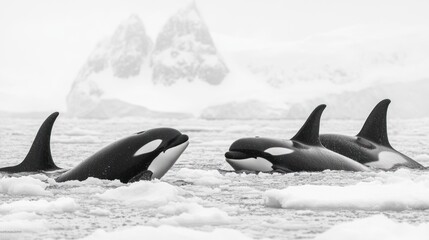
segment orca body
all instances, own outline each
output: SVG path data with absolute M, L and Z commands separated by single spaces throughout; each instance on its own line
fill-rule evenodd
M 169 128 L 157 128 L 135 134 L 117 141 L 105 147 L 79 164 L 75 167 L 59 176 L 55 181 L 62 182 L 72 180 L 77 180 L 81 181 L 91 177 L 112 180 L 118 179 L 122 182 L 126 183 L 141 180 L 159 179 L 169 170 L 186 148 L 188 145 L 188 135 L 182 135 L 179 131 Z
M 117 179 L 125 183 L 141 180 L 160 179 L 173 165 L 189 144 L 189 137 L 172 128 L 156 128 L 134 134 L 119 140 L 103 148 L 73 168 L 57 177 L 56 181 L 61 182 L 72 180 L 77 180 L 82 181 L 90 177 L 102 179 L 113 180 Z M 52 126 L 59 113 L 53 113 L 43 123 L 27 156 L 21 164 L 11 167 L 0 168 L 0 171 L 11 173 L 26 172 L 47 171 L 59 169 L 53 162 L 50 150 L 50 137 Z
M 275 139 L 267 138 L 243 138 L 236 141 L 231 145 L 229 151 L 225 153 L 226 160 L 236 171 L 285 172 L 313 171 L 334 170 L 359 171 L 369 171 L 367 167 L 349 158 L 334 152 L 327 149 L 320 143 L 319 136 L 320 119 L 323 111 L 327 105 L 320 105 L 313 111 L 297 134 L 290 140 Z
M 48 171 L 56 170 L 61 169 L 56 166 L 52 158 L 50 147 L 50 141 L 52 129 L 54 123 L 59 114 L 60 113 L 56 112 L 50 115 L 43 123 L 39 129 L 34 140 L 32 145 L 27 155 L 23 161 L 19 164 L 15 166 L 0 168 L 0 171 L 5 172 L 12 173 L 25 172 Z
M 387 110 L 391 101 L 388 99 L 384 99 L 376 105 L 368 117 L 360 132 L 355 136 L 347 136 L 336 134 L 322 134 L 320 138 L 322 145 L 331 150 L 354 160 L 365 165 L 376 169 L 389 170 L 399 167 L 418 168 L 423 168 L 423 166 L 414 160 L 394 149 L 389 143 L 387 131 Z

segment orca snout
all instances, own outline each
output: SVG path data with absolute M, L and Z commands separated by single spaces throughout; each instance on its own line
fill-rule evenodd
M 188 142 L 189 138 L 187 135 L 183 134 L 182 134 L 178 136 L 169 141 L 166 146 L 164 150 L 165 151 L 171 148 L 173 148 L 182 144 L 186 142 Z
M 225 153 L 225 158 L 230 159 L 237 159 L 235 160 L 244 159 L 250 158 L 253 157 L 248 154 L 242 152 L 236 151 L 229 151 Z

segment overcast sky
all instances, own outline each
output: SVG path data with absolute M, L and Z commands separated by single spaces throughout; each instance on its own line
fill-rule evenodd
M 142 19 L 149 35 L 154 39 L 168 18 L 173 13 L 189 4 L 190 0 L 159 0 L 155 1 L 133 0 L 36 0 L 0 0 L 0 110 L 15 110 L 19 111 L 38 110 L 65 110 L 65 97 L 73 80 L 89 54 L 99 40 L 112 33 L 119 23 L 133 13 L 138 14 Z M 373 24 L 406 25 L 429 25 L 429 1 L 399 0 L 264 0 L 197 0 L 197 5 L 216 40 L 232 38 L 257 40 L 257 42 L 281 42 L 296 41 L 317 34 L 349 26 Z M 225 51 L 234 50 L 234 45 L 228 46 L 228 42 L 222 42 Z M 21 102 L 11 109 L 12 102 Z

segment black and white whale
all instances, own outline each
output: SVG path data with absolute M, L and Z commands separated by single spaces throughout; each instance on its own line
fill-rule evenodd
M 385 170 L 394 169 L 398 167 L 419 168 L 423 168 L 423 166 L 414 160 L 394 149 L 389 142 L 387 131 L 387 110 L 391 101 L 388 99 L 384 99 L 376 105 L 366 120 L 360 132 L 355 136 L 347 136 L 336 134 L 322 134 L 320 138 L 322 145 L 331 150 L 355 160 L 356 161 L 372 168 Z
M 188 136 L 182 134 L 177 130 L 169 128 L 157 128 L 137 133 L 117 141 L 105 147 L 75 167 L 59 176 L 55 181 L 62 182 L 72 180 L 84 180 L 90 177 L 112 180 L 118 179 L 124 183 L 136 181 L 141 179 L 146 180 L 157 178 L 158 180 L 169 170 L 186 148 L 188 145 Z
M 115 180 L 117 179 L 125 183 L 141 180 L 160 179 L 173 165 L 189 144 L 188 136 L 182 134 L 177 130 L 170 128 L 157 128 L 137 133 L 119 140 L 103 148 L 73 168 L 57 177 L 56 181 L 61 182 L 72 180 L 84 180 L 90 177 L 102 179 Z M 54 113 L 47 118 L 40 128 L 30 151 L 24 161 L 17 166 L 2 168 L 0 170 L 9 173 L 25 172 L 46 171 L 59 169 L 53 162 L 50 150 L 50 135 L 54 121 L 59 113 Z
M 256 138 L 243 138 L 236 141 L 231 145 L 229 151 L 225 153 L 226 161 L 237 171 L 253 171 L 270 172 L 274 171 L 279 172 L 320 171 L 326 170 L 369 171 L 367 167 L 349 158 L 334 152 L 327 149 L 320 143 L 319 136 L 320 119 L 323 111 L 327 105 L 320 105 L 313 111 L 299 131 L 291 140 L 287 140 L 255 137 Z

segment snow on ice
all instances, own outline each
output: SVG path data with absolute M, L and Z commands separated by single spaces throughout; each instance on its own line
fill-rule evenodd
M 0 193 L 3 193 L 13 195 L 31 195 L 35 196 L 39 195 L 41 196 L 52 195 L 46 188 L 48 184 L 32 177 L 26 176 L 21 177 L 4 177 L 0 179 Z
M 209 208 L 201 206 L 200 204 L 193 202 L 184 202 L 180 203 L 170 203 L 169 205 L 159 208 L 160 212 L 166 214 L 172 215 L 174 216 L 166 217 L 152 223 L 157 225 L 161 224 L 184 226 L 192 226 L 215 225 L 213 226 L 231 223 L 231 222 L 235 220 L 231 217 L 224 211 L 220 209 L 212 207 Z
M 24 212 L 47 213 L 53 213 L 72 212 L 76 211 L 79 207 L 73 198 L 67 197 L 63 197 L 50 201 L 44 199 L 36 200 L 21 200 L 9 203 L 4 203 L 0 205 L 0 213 L 2 214 Z
M 342 209 L 355 209 L 373 211 L 384 211 L 388 210 L 395 211 L 400 211 L 412 209 L 422 210 L 429 209 L 429 176 L 421 176 L 414 179 L 410 179 L 409 171 L 405 170 L 399 170 L 394 174 L 381 174 L 384 178 L 380 178 L 370 181 L 364 181 L 356 184 L 343 186 L 312 185 L 289 186 L 283 190 L 273 189 L 265 191 L 264 196 L 264 204 L 269 207 L 277 208 L 300 209 L 321 209 L 325 210 Z
M 250 238 L 238 231 L 230 229 L 219 228 L 209 232 L 200 231 L 182 227 L 168 226 L 153 227 L 147 226 L 138 226 L 134 227 L 126 228 L 116 230 L 111 232 L 107 232 L 103 230 L 98 230 L 92 234 L 82 239 L 86 240 L 111 239 L 109 240 L 120 239 L 129 239 L 140 238 L 143 236 L 150 236 L 154 237 L 158 240 L 167 240 L 171 239 L 180 240 L 194 240 L 192 239 L 198 240 L 202 239 L 209 240 L 221 239 L 228 240 L 250 240 Z
M 0 237 L 2 232 L 7 232 L 5 231 L 14 232 L 37 232 L 44 231 L 48 230 L 48 223 L 45 219 L 41 219 L 40 216 L 34 213 L 24 212 L 17 212 L 19 213 L 14 213 L 2 216 L 0 216 Z
M 169 203 L 173 201 L 182 201 L 183 199 L 180 189 L 167 183 L 158 181 L 141 181 L 125 186 L 119 187 L 115 189 L 108 190 L 101 194 L 96 195 L 101 199 L 108 200 L 112 200 L 121 202 L 122 204 L 136 206 L 145 208 L 150 207 L 158 207 Z
M 343 223 L 336 225 L 327 231 L 318 236 L 313 240 L 334 240 L 338 239 L 357 240 L 378 240 L 382 239 L 397 240 L 424 240 L 428 239 L 429 233 L 429 223 L 415 224 L 411 224 L 404 222 L 398 222 L 390 219 L 384 215 L 380 214 L 369 217 L 355 220 L 351 222 Z
M 230 183 L 230 181 L 224 178 L 218 171 L 214 170 L 188 169 L 190 168 L 181 168 L 177 173 L 180 178 L 184 180 L 182 181 L 190 182 L 196 185 L 207 186 L 217 186 Z

